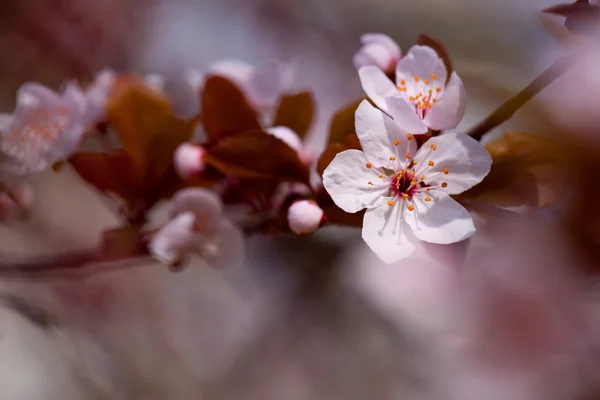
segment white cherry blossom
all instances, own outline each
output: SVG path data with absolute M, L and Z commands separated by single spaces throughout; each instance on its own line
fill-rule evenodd
M 77 84 L 70 81 L 59 94 L 38 83 L 26 83 L 22 85 L 17 94 L 17 104 L 13 114 L 0 114 L 0 182 L 4 185 L 10 187 L 18 184 L 29 175 L 43 171 L 58 162 L 64 160 L 77 150 L 89 125 L 89 109 L 85 96 Z
M 439 244 L 448 244 L 466 239 L 476 231 L 468 211 L 449 196 L 464 191 L 479 183 L 489 172 L 492 161 L 487 151 L 474 138 L 458 133 L 448 133 L 431 138 L 418 149 L 415 137 L 402 131 L 392 120 L 365 100 L 356 111 L 356 131 L 363 150 L 348 150 L 337 154 L 323 174 L 323 184 L 337 206 L 349 213 L 354 213 L 366 208 L 361 237 L 384 262 L 392 263 L 408 256 L 414 251 L 416 239 Z
M 154 235 L 149 246 L 152 255 L 158 260 L 169 265 L 173 265 L 185 260 L 186 256 L 193 254 L 197 254 L 210 265 L 216 267 L 234 267 L 239 265 L 243 262 L 244 250 L 244 238 L 240 229 L 223 216 L 223 205 L 217 195 L 204 189 L 191 188 L 179 191 L 171 201 L 171 213 L 172 219 Z
M 353 58 L 354 65 L 357 70 L 365 66 L 375 66 L 379 68 L 389 75 L 394 72 L 396 66 L 402 55 L 401 49 L 395 41 L 387 35 L 379 33 L 370 33 L 362 35 L 360 39 L 362 46 L 355 54 Z
M 415 45 L 409 51 L 396 65 L 396 83 L 392 82 L 380 68 L 375 66 L 366 66 L 359 69 L 359 75 L 363 89 L 376 106 L 390 116 L 405 131 L 415 134 L 427 133 L 428 129 L 437 130 L 443 130 L 455 128 L 464 116 L 466 109 L 466 93 L 462 82 L 456 72 L 452 72 L 448 80 L 448 74 L 443 61 L 433 49 L 427 46 Z

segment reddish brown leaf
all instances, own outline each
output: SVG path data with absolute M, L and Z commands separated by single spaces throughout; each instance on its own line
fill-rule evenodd
M 232 134 L 261 128 L 256 111 L 249 105 L 244 95 L 237 86 L 225 78 L 218 76 L 211 76 L 206 81 L 202 95 L 202 113 L 204 121 L 205 132 L 210 140 L 216 140 L 222 137 Z
M 428 46 L 434 49 L 443 61 L 447 71 L 448 71 L 448 76 L 447 80 L 449 80 L 452 72 L 454 71 L 452 62 L 448 52 L 442 42 L 429 36 L 425 34 L 420 34 L 417 39 L 417 45 L 423 45 Z
M 331 121 L 329 132 L 329 139 L 328 143 L 333 143 L 340 142 L 347 136 L 355 133 L 355 111 L 363 100 L 362 98 L 344 107 L 336 112 Z
M 108 154 L 104 153 L 77 153 L 68 160 L 82 178 L 102 192 L 108 192 L 116 194 L 126 200 L 133 200 L 140 190 L 140 180 L 128 155 L 122 152 Z
M 309 172 L 306 166 L 298 157 L 297 153 L 282 141 L 260 130 L 252 131 L 229 135 L 206 147 L 206 162 L 227 175 L 235 176 L 239 178 L 260 179 L 272 179 L 286 181 L 308 182 Z
M 285 126 L 290 128 L 302 138 L 306 135 L 314 118 L 315 106 L 312 93 L 307 91 L 292 95 L 284 95 L 281 99 L 277 111 L 275 121 L 272 126 Z

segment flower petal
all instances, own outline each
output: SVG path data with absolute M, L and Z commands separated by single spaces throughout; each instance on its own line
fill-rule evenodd
M 391 207 L 385 202 L 377 207 L 366 211 L 363 222 L 362 235 L 363 239 L 372 250 L 386 263 L 393 263 L 409 256 L 414 252 L 416 239 L 410 228 L 403 220 L 402 214 L 406 213 L 405 200 L 398 201 Z
M 372 65 L 384 70 L 384 72 L 389 73 L 393 72 L 396 64 L 401 57 L 401 50 L 395 41 L 385 34 L 377 33 L 369 33 L 361 36 L 361 42 L 363 45 L 355 54 L 353 58 L 354 65 L 357 70 L 362 67 Z
M 481 182 L 489 172 L 492 164 L 492 160 L 488 152 L 478 141 L 467 135 L 460 133 L 447 133 L 431 138 L 421 146 L 415 157 L 418 166 L 416 174 L 425 176 L 424 182 L 428 185 L 441 190 L 449 194 L 459 194 Z M 434 165 L 430 166 L 428 161 L 433 161 Z
M 440 190 L 433 190 L 429 192 L 423 192 L 413 197 L 412 202 L 415 210 L 405 213 L 404 217 L 406 222 L 410 225 L 415 236 L 421 240 L 432 243 L 445 244 L 459 242 L 472 236 L 475 231 L 473 221 L 467 210 L 447 194 Z M 424 200 L 427 198 L 431 199 L 428 201 Z
M 201 255 L 204 260 L 213 267 L 222 268 L 233 268 L 241 266 L 243 264 L 245 252 L 245 240 L 242 231 L 234 224 L 228 220 L 222 219 L 219 223 L 215 242 L 209 244 L 201 243 Z
M 365 155 L 368 160 L 374 165 L 378 167 L 384 166 L 389 167 L 393 165 L 389 158 L 392 157 L 402 160 L 406 153 L 410 153 L 414 154 L 416 150 L 416 140 L 407 140 L 408 132 L 403 131 L 394 121 L 382 112 L 374 107 L 365 99 L 359 106 L 355 114 L 355 129 Z
M 427 46 L 419 45 L 415 45 L 409 49 L 408 53 L 398 62 L 396 69 L 396 79 L 398 83 L 404 80 L 411 83 L 418 81 L 419 84 L 423 84 L 425 79 L 430 79 L 434 80 L 442 87 L 444 86 L 447 78 L 447 72 L 442 59 L 438 55 L 435 50 Z
M 389 189 L 389 184 L 385 177 L 382 179 L 378 178 L 378 174 L 373 168 L 366 168 L 367 160 L 362 151 L 356 150 L 347 150 L 340 153 L 338 153 L 323 173 L 323 185 L 337 206 L 349 213 L 353 213 L 365 208 L 370 208 L 375 207 L 383 201 L 384 197 Z M 374 185 L 369 185 L 370 181 Z
M 254 67 L 251 65 L 239 59 L 225 59 L 217 62 L 210 67 L 208 72 L 210 74 L 222 76 L 239 84 L 245 84 L 251 79 L 254 72 Z
M 190 240 L 193 234 L 193 228 L 195 217 L 193 213 L 188 212 L 179 215 L 167 224 L 155 234 L 149 245 L 149 249 L 153 257 L 165 264 L 172 264 L 181 260 L 190 245 Z
M 397 59 L 400 59 L 402 54 L 401 50 L 398 44 L 389 36 L 385 34 L 379 33 L 368 33 L 361 35 L 360 40 L 363 45 L 371 44 L 376 43 L 384 45 L 389 51 L 391 56 Z
M 466 111 L 467 102 L 467 98 L 463 83 L 457 74 L 453 72 L 446 88 L 443 94 L 428 112 L 424 120 L 425 124 L 430 128 L 434 130 L 443 130 L 455 128 L 461 121 Z
M 56 105 L 61 102 L 58 94 L 50 89 L 40 84 L 32 82 L 27 82 L 20 87 L 17 93 L 17 106 L 15 111 L 15 115 L 20 114 L 20 111 L 28 112 L 31 109 L 43 104 L 48 105 Z
M 186 213 L 194 213 L 196 228 L 201 232 L 209 236 L 213 236 L 216 234 L 219 221 L 223 212 L 223 206 L 219 197 L 215 194 L 205 189 L 193 188 L 188 188 L 180 191 L 174 196 L 171 202 L 171 215 L 176 216 Z
M 279 139 L 285 143 L 291 148 L 297 152 L 301 151 L 303 147 L 302 141 L 298 135 L 292 130 L 288 127 L 284 126 L 278 126 L 266 129 L 266 132 Z
M 421 134 L 426 133 L 428 129 L 424 122 L 418 117 L 413 106 L 408 103 L 404 98 L 399 95 L 393 95 L 386 98 L 388 113 L 394 120 L 397 125 L 403 130 L 415 134 Z
M 399 93 L 393 82 L 389 79 L 381 69 L 375 66 L 365 66 L 358 70 L 360 80 L 363 89 L 367 95 L 375 104 L 379 108 L 383 111 L 389 114 L 388 109 L 388 105 L 386 101 L 386 97 Z

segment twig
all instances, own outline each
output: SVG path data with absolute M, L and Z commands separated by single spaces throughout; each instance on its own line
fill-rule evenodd
M 517 111 L 542 90 L 572 68 L 578 60 L 578 54 L 573 55 L 565 56 L 555 61 L 552 65 L 536 78 L 525 88 L 502 105 L 484 120 L 469 130 L 467 134 L 480 141 L 484 134 L 511 118 Z

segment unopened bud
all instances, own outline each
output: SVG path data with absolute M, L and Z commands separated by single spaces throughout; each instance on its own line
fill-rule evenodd
M 200 146 L 194 145 L 190 143 L 184 143 L 177 148 L 174 157 L 174 163 L 177 173 L 184 179 L 200 174 L 204 169 L 204 156 L 205 150 Z
M 356 69 L 366 66 L 375 66 L 381 69 L 388 74 L 394 71 L 394 69 L 401 57 L 401 50 L 397 43 L 387 35 L 371 33 L 367 34 L 361 36 L 361 42 L 363 46 L 355 53 L 353 60 L 354 65 Z
M 308 200 L 297 200 L 289 207 L 287 216 L 289 228 L 296 234 L 303 235 L 310 234 L 316 231 L 324 221 L 324 212 L 314 201 Z

